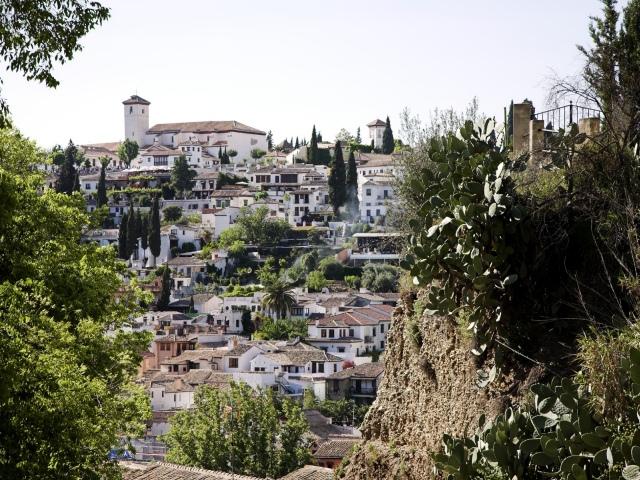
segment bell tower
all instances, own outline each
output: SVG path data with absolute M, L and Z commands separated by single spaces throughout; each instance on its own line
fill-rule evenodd
M 122 102 L 124 106 L 124 114 L 125 138 L 136 141 L 139 147 L 145 146 L 145 135 L 149 127 L 149 110 L 150 102 L 137 95 L 133 95 L 128 99 Z

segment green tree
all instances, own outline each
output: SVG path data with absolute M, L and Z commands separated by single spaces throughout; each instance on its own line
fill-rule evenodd
M 351 289 L 356 289 L 360 287 L 361 281 L 360 277 L 356 275 L 346 275 L 345 277 L 344 275 L 344 280 Z
M 168 265 L 164 265 L 162 273 L 162 286 L 161 291 L 156 303 L 156 306 L 158 310 L 162 311 L 167 309 L 170 302 L 170 298 L 172 285 L 171 270 Z
M 300 407 L 289 400 L 278 401 L 271 390 L 255 390 L 243 383 L 232 383 L 230 389 L 199 387 L 195 394 L 195 409 L 176 413 L 172 418 L 170 430 L 164 438 L 168 448 L 167 461 L 238 474 L 274 478 L 280 477 L 312 461 L 307 438 L 308 425 Z
M 139 147 L 136 141 L 127 139 L 119 145 L 117 150 L 117 154 L 121 161 L 123 161 L 128 168 L 130 165 L 132 160 L 138 157 Z
M 297 338 L 305 338 L 308 332 L 307 321 L 305 318 L 292 318 L 285 320 L 275 320 L 270 317 L 261 315 L 256 317 L 256 324 L 259 326 L 253 337 L 259 340 L 291 340 Z
M 79 182 L 76 166 L 76 162 L 78 158 L 78 150 L 71 140 L 70 140 L 68 145 L 64 151 L 64 161 L 59 170 L 58 177 L 56 184 L 56 191 L 60 193 L 64 193 L 69 195 L 76 191 L 76 182 Z
M 390 154 L 394 152 L 395 144 L 390 122 L 389 118 L 387 115 L 385 128 L 383 132 L 382 149 L 382 154 Z
M 315 125 L 314 124 L 312 131 L 310 143 L 307 149 L 307 159 L 309 163 L 314 165 L 318 164 L 319 159 L 318 156 L 318 142 Z
M 360 127 L 358 127 L 357 130 L 355 139 L 355 143 L 359 145 L 362 143 L 361 133 L 360 131 Z
M 119 258 L 126 260 L 128 258 L 127 249 L 127 241 L 128 235 L 127 231 L 128 223 L 128 214 L 124 213 L 121 218 L 118 234 L 118 254 Z
M 276 280 L 276 281 L 265 287 L 262 302 L 263 307 L 274 313 L 277 320 L 282 319 L 288 316 L 292 308 L 297 303 L 293 294 L 291 285 L 281 280 Z
M 319 292 L 327 286 L 327 281 L 322 273 L 322 272 L 316 270 L 309 273 L 306 280 L 306 285 L 311 292 Z
M 227 157 L 231 158 L 231 159 L 235 158 L 238 154 L 239 153 L 235 150 L 231 149 L 227 152 Z
M 265 206 L 261 206 L 255 209 L 246 207 L 242 209 L 239 216 L 237 217 L 235 226 L 239 232 L 240 238 L 250 244 L 258 245 L 271 244 L 277 243 L 289 233 L 290 227 L 288 223 L 281 219 L 273 219 L 269 218 L 269 209 Z
M 252 159 L 253 158 L 254 160 L 258 160 L 265 156 L 267 152 L 261 149 L 255 148 L 256 149 L 252 149 L 250 153 Z
M 94 1 L 84 0 L 43 0 L 36 2 L 12 2 L 3 4 L 0 19 L 0 54 L 8 70 L 23 74 L 28 81 L 35 80 L 51 88 L 57 87 L 59 83 L 52 73 L 56 63 L 63 64 L 82 48 L 78 41 L 96 26 L 100 24 L 109 17 L 109 9 Z M 6 100 L 0 96 L 0 128 L 8 125 L 9 109 Z
M 252 335 L 255 331 L 255 325 L 252 319 L 251 311 L 247 310 L 243 310 L 241 317 L 241 321 L 244 335 Z
M 161 238 L 160 233 L 161 226 L 159 208 L 159 199 L 157 195 L 154 198 L 151 211 L 151 216 L 149 230 L 149 237 L 148 242 L 150 250 L 155 262 L 155 258 L 159 256 L 161 252 Z
M 145 252 L 148 247 L 149 225 L 149 215 L 147 214 L 142 216 L 140 235 L 141 243 L 141 247 Z
M 106 190 L 106 167 L 109 161 L 108 157 L 104 158 L 100 158 L 101 167 L 99 181 L 97 189 L 97 208 L 107 205 L 108 201 Z
M 182 208 L 179 206 L 169 206 L 164 208 L 162 214 L 163 212 L 163 217 L 165 222 L 175 222 L 179 220 L 182 216 Z
M 125 436 L 140 436 L 145 430 L 143 423 L 151 415 L 145 393 L 133 384 L 141 358 L 138 353 L 147 349 L 150 335 L 138 333 L 124 333 L 121 329 L 136 312 L 135 307 L 141 298 L 134 284 L 124 285 L 121 279 L 125 269 L 112 248 L 78 241 L 90 222 L 82 198 L 49 191 L 39 195 L 42 177 L 34 168 L 45 156 L 35 145 L 13 130 L 0 130 L 2 157 L 0 164 L 0 322 L 0 362 L 3 366 L 0 393 L 0 478 L 13 479 L 29 478 L 52 479 L 120 478 L 117 465 L 108 460 L 107 453 Z M 114 335 L 105 334 L 112 328 L 116 329 Z M 45 31 L 50 27 L 36 24 Z
M 358 178 L 356 160 L 353 152 L 351 149 L 349 156 L 346 177 L 346 200 L 347 208 L 350 218 L 354 220 L 360 218 L 358 191 Z
M 268 151 L 272 151 L 273 149 L 273 135 L 270 129 L 267 134 L 266 139 L 267 143 Z
M 335 145 L 334 156 L 333 160 L 330 166 L 330 174 L 328 179 L 329 197 L 330 202 L 332 205 L 334 213 L 337 217 L 340 207 L 345 203 L 346 197 L 346 175 L 342 149 L 340 141 L 337 141 Z
M 171 177 L 172 185 L 176 190 L 181 192 L 184 199 L 186 191 L 191 191 L 194 178 L 197 176 L 197 172 L 189 167 L 186 156 L 182 155 L 174 162 L 171 173 Z
M 138 235 L 138 224 L 136 218 L 136 214 L 132 203 L 130 203 L 128 215 L 127 219 L 126 236 L 126 259 L 130 258 L 132 254 L 134 254 L 136 248 Z

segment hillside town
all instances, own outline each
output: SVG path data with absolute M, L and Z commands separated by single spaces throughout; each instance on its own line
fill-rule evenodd
M 67 175 L 84 197 L 87 211 L 98 225 L 85 231 L 81 241 L 115 249 L 127 266 L 125 282 L 138 287 L 148 294 L 147 310 L 130 319 L 124 328 L 130 332 L 150 332 L 152 340 L 141 354 L 138 383 L 148 394 L 152 413 L 145 435 L 134 442 L 136 460 L 163 460 L 166 450 L 161 438 L 169 431 L 171 418 L 177 411 L 193 409 L 196 388 L 228 389 L 231 383 L 241 382 L 257 390 L 266 390 L 304 406 L 312 431 L 317 426 L 312 445 L 317 465 L 334 468 L 360 437 L 354 411 L 358 409 L 360 418 L 374 399 L 384 371 L 381 361 L 399 290 L 400 234 L 393 227 L 392 212 L 400 166 L 389 122 L 377 119 L 367 124 L 370 142 L 354 137 L 326 143 L 313 127 L 310 141 L 296 139 L 275 144 L 270 133 L 233 120 L 150 124 L 151 102 L 136 94 L 122 102 L 124 111 L 124 141 L 59 147 L 50 153 L 51 162 L 39 167 L 46 172 L 45 188 L 60 189 Z M 335 420 L 310 407 L 328 402 L 345 402 L 352 412 Z

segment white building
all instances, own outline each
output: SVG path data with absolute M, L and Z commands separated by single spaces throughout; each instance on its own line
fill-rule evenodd
M 377 119 L 368 123 L 367 126 L 369 130 L 369 136 L 373 143 L 376 149 L 382 148 L 383 140 L 383 135 L 386 124 L 383 120 Z
M 229 152 L 233 150 L 238 153 L 230 160 L 234 163 L 254 163 L 250 153 L 254 149 L 267 150 L 266 134 L 265 132 L 233 120 L 227 121 L 210 121 L 167 123 L 153 125 L 149 128 L 149 116 L 150 102 L 137 95 L 133 95 L 123 102 L 124 114 L 125 137 L 137 142 L 142 149 L 149 146 L 159 145 L 189 157 L 194 165 L 204 167 L 209 161 L 209 167 L 213 165 L 220 149 Z M 174 154 L 170 153 L 168 157 Z

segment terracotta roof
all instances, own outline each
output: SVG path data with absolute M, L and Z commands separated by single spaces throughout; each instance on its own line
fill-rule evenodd
M 150 102 L 137 95 L 132 95 L 130 98 L 122 102 L 125 105 L 132 105 L 137 104 L 146 105 L 150 105 Z
M 157 124 L 151 127 L 146 133 L 179 132 L 208 133 L 221 132 L 234 132 L 249 133 L 259 135 L 266 135 L 265 132 L 233 120 L 231 121 L 208 121 L 184 122 Z
M 270 359 L 282 365 L 305 365 L 308 363 L 313 361 L 318 362 L 342 362 L 343 359 L 319 349 L 312 350 L 296 350 L 274 353 L 264 353 L 265 357 Z
M 158 462 L 150 463 L 128 462 L 121 462 L 120 464 L 123 470 L 123 479 L 126 480 L 259 480 L 258 477 L 253 477 L 203 469 L 192 467 Z
M 254 345 L 246 344 L 239 344 L 225 353 L 224 356 L 240 356 L 249 351 L 253 346 Z
M 181 150 L 168 147 L 164 145 L 158 144 L 153 144 L 143 149 L 139 152 L 141 156 L 142 155 L 160 156 L 167 155 L 181 155 L 185 154 Z
M 165 364 L 172 365 L 201 360 L 210 361 L 215 358 L 223 358 L 225 351 L 221 349 L 206 349 L 186 350 L 176 357 L 161 362 L 161 364 Z
M 386 122 L 382 120 L 378 119 L 375 119 L 375 120 L 368 123 L 367 125 L 368 127 L 377 126 L 386 126 Z
M 313 324 L 317 321 L 319 326 L 340 326 L 377 325 L 383 321 L 390 321 L 395 307 L 389 305 L 379 304 L 374 304 L 366 307 L 359 308 L 355 308 L 346 312 L 330 316 L 326 316 L 316 320 L 311 320 L 307 323 Z
M 341 440 L 331 439 L 321 444 L 314 453 L 315 458 L 332 458 L 341 459 L 349 454 L 354 445 L 359 442 L 359 439 L 354 438 L 352 439 L 339 439 Z
M 366 363 L 331 374 L 328 378 L 333 379 L 360 378 L 375 378 L 384 373 L 384 365 L 379 362 L 373 362 L 369 363 Z
M 331 480 L 334 478 L 333 469 L 327 468 L 317 466 L 307 465 L 284 476 L 279 480 Z
M 100 153 L 105 153 L 116 154 L 118 148 L 121 142 L 106 142 L 104 143 L 98 143 L 81 145 L 78 147 L 83 149 L 85 154 Z

